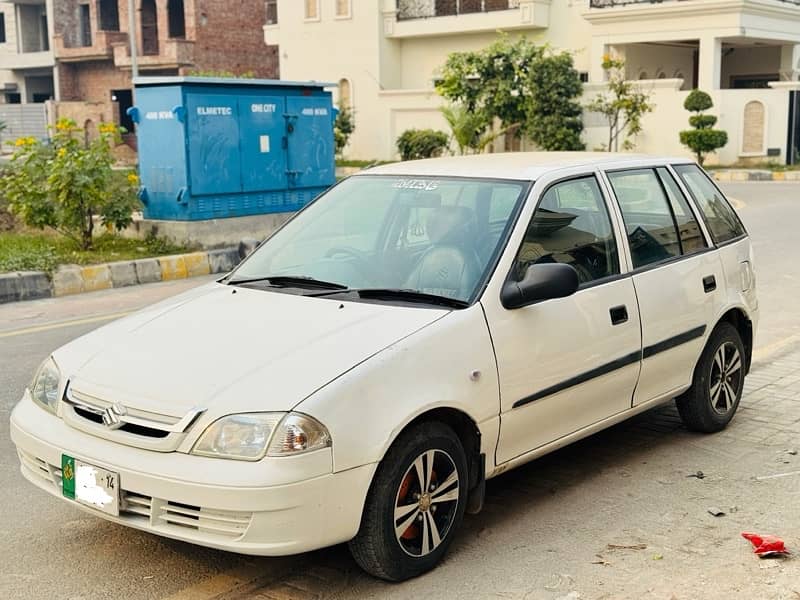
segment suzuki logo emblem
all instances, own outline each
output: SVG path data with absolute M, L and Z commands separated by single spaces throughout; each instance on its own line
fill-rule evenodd
M 114 430 L 120 428 L 125 423 L 120 419 L 128 413 L 126 409 L 121 403 L 114 403 L 103 410 L 102 416 L 103 424 L 110 429 Z

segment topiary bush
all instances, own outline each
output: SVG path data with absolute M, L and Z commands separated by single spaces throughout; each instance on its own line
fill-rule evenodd
M 449 137 L 445 132 L 429 129 L 410 129 L 403 132 L 398 138 L 396 144 L 399 152 L 403 160 L 411 160 L 435 157 L 441 156 L 448 146 L 449 142 Z
M 698 163 L 702 166 L 707 155 L 726 145 L 728 141 L 728 133 L 722 130 L 712 129 L 717 122 L 717 116 L 703 114 L 703 111 L 713 108 L 713 102 L 709 94 L 696 88 L 689 94 L 684 102 L 684 109 L 696 113 L 689 118 L 689 122 L 693 129 L 679 132 L 679 138 L 681 143 L 689 148 L 696 156 Z

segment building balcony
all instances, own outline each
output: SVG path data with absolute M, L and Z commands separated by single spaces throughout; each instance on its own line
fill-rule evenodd
M 540 29 L 549 27 L 550 0 L 385 0 L 383 13 L 384 21 L 384 34 L 391 38 L 406 38 L 453 35 L 468 33 L 503 31 L 519 29 Z
M 800 0 L 587 0 L 588 11 L 584 12 L 584 17 L 591 22 L 631 21 L 640 18 L 669 18 L 686 16 L 699 17 L 711 17 L 725 15 L 747 13 L 759 14 L 765 17 L 787 17 L 794 19 L 800 18 Z
M 673 2 L 680 2 L 693 1 L 698 2 L 703 0 L 589 0 L 589 8 L 612 8 L 636 5 L 658 4 Z M 800 6 L 800 0 L 776 0 L 774 1 Z
M 66 62 L 74 62 L 104 60 L 108 60 L 112 58 L 113 54 L 113 45 L 128 42 L 128 36 L 126 32 L 110 31 L 95 31 L 92 37 L 93 43 L 88 46 L 79 46 L 67 45 L 62 35 L 58 34 L 54 35 L 55 56 L 59 61 Z
M 150 70 L 177 69 L 194 65 L 194 41 L 182 39 L 158 40 L 158 54 L 138 54 L 137 59 L 138 68 L 142 71 Z M 119 68 L 126 69 L 132 69 L 132 64 L 129 45 L 125 43 L 118 43 L 113 45 L 113 56 L 115 65 Z
M 38 51 L 34 52 L 25 52 L 14 54 L 8 54 L 3 57 L 3 68 L 14 71 L 34 69 L 51 68 L 55 65 L 54 53 L 51 51 Z

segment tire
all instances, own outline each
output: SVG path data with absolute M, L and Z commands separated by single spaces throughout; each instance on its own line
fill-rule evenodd
M 718 432 L 726 427 L 733 417 L 739 405 L 744 384 L 746 358 L 744 346 L 738 332 L 734 326 L 726 322 L 721 322 L 713 331 L 696 366 L 691 387 L 675 401 L 684 425 L 690 430 L 708 433 Z
M 376 471 L 364 508 L 359 532 L 349 544 L 350 551 L 360 567 L 373 576 L 390 581 L 403 581 L 429 571 L 442 559 L 462 521 L 467 501 L 468 469 L 464 450 L 457 436 L 448 426 L 438 422 L 428 422 L 419 425 L 401 434 L 389 450 Z M 430 483 L 428 491 L 422 494 L 419 473 Z

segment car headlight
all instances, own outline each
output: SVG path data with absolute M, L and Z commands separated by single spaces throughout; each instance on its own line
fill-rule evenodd
M 261 460 L 265 456 L 285 456 L 320 449 L 330 445 L 330 437 L 325 427 L 310 417 L 296 413 L 249 413 L 231 415 L 218 419 L 205 430 L 191 450 L 192 454 L 214 457 L 253 461 Z
M 322 424 L 309 416 L 297 413 L 289 413 L 285 417 L 273 435 L 268 452 L 268 456 L 284 456 L 317 450 L 331 445 L 331 438 L 329 432 Z
M 52 357 L 44 361 L 37 372 L 31 385 L 31 396 L 36 403 L 46 410 L 55 414 L 58 400 L 59 387 L 61 375 L 57 365 Z

